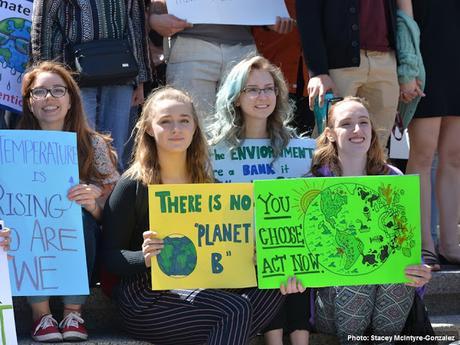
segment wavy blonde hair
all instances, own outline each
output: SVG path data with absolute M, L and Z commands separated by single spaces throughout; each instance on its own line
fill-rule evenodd
M 212 138 L 211 144 L 216 144 L 223 141 L 230 145 L 232 148 L 240 146 L 244 140 L 245 126 L 244 117 L 240 108 L 236 104 L 247 82 L 249 75 L 252 70 L 260 70 L 267 71 L 273 78 L 274 84 L 278 91 L 275 108 L 272 114 L 267 118 L 267 130 L 275 158 L 279 156 L 284 148 L 288 145 L 290 139 L 296 136 L 295 131 L 289 124 L 292 120 L 294 111 L 293 106 L 288 97 L 288 89 L 283 75 L 280 69 L 269 62 L 266 58 L 259 56 L 255 56 L 243 60 L 233 67 L 229 73 L 217 94 L 216 101 L 216 112 L 214 116 L 217 120 L 208 128 Z
M 320 169 L 323 167 L 328 167 L 335 176 L 342 176 L 342 168 L 339 162 L 338 156 L 337 145 L 335 141 L 330 141 L 325 131 L 316 139 L 316 149 L 312 158 L 311 173 L 315 176 L 321 176 Z M 377 135 L 371 121 L 371 141 L 369 149 L 367 153 L 366 171 L 367 175 L 378 175 L 387 174 L 389 170 L 385 159 L 385 155 L 379 143 Z M 327 128 L 333 131 L 335 121 L 334 116 L 337 106 L 346 102 L 356 102 L 364 106 L 369 113 L 368 103 L 365 99 L 358 97 L 348 96 L 332 105 L 329 109 L 328 113 Z
M 186 163 L 188 172 L 193 183 L 208 183 L 214 181 L 211 166 L 209 159 L 207 143 L 202 131 L 200 125 L 191 97 L 184 92 L 170 87 L 162 87 L 154 91 L 147 99 L 144 105 L 140 118 L 136 124 L 135 131 L 134 153 L 131 166 L 125 173 L 126 176 L 139 180 L 145 185 L 162 183 L 160 174 L 161 168 L 158 155 L 158 150 L 155 140 L 148 132 L 150 128 L 153 116 L 155 116 L 156 107 L 159 101 L 166 100 L 174 100 L 186 104 L 191 104 L 192 108 L 192 115 L 196 124 L 196 128 L 190 145 L 187 150 Z

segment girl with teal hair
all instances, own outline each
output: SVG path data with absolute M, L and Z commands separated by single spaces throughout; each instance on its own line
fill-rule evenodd
M 215 120 L 208 132 L 212 139 L 211 144 L 224 143 L 231 147 L 238 147 L 246 138 L 263 139 L 269 138 L 274 154 L 275 159 L 288 144 L 290 139 L 296 136 L 295 131 L 289 124 L 293 118 L 293 107 L 288 98 L 288 90 L 282 73 L 279 68 L 273 65 L 266 59 L 260 56 L 256 56 L 242 60 L 229 73 L 217 94 Z

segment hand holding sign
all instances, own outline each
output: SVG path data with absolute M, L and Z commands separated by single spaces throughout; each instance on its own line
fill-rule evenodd
M 280 286 L 280 291 L 282 295 L 285 295 L 295 293 L 301 293 L 305 291 L 307 289 L 302 285 L 301 281 L 296 279 L 296 277 L 289 277 L 286 283 L 286 285 L 282 284 Z
M 10 250 L 10 244 L 11 240 L 10 233 L 10 229 L 6 228 L 4 228 L 3 221 L 0 221 L 0 248 L 3 248 L 3 252 L 4 250 L 5 252 Z
M 98 207 L 96 199 L 102 195 L 102 190 L 98 186 L 91 184 L 79 184 L 72 187 L 69 191 L 67 195 L 70 201 L 74 201 L 79 205 L 85 208 L 89 212 L 93 214 L 97 209 Z
M 157 233 L 152 231 L 144 231 L 143 236 L 144 240 L 142 245 L 142 249 L 146 267 L 151 267 L 152 258 L 160 253 L 164 246 L 163 240 L 156 238 Z
M 291 32 L 294 28 L 296 24 L 295 20 L 289 17 L 281 17 L 277 16 L 276 19 L 276 23 L 273 25 L 269 25 L 269 29 L 276 32 L 280 34 L 286 34 Z
M 171 14 L 151 14 L 149 18 L 149 22 L 150 28 L 154 30 L 159 34 L 164 37 L 169 37 L 185 29 L 194 26 L 185 20 L 179 18 Z
M 405 272 L 406 277 L 411 281 L 407 283 L 405 284 L 412 287 L 420 287 L 428 283 L 432 276 L 431 274 L 431 270 L 430 266 L 426 265 L 414 265 L 406 267 Z

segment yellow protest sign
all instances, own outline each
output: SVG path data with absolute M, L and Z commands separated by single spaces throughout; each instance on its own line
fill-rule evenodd
M 236 288 L 257 286 L 253 259 L 254 253 L 252 183 L 238 183 L 236 184 L 203 184 L 149 185 L 149 219 L 150 229 L 158 233 L 158 237 L 164 239 L 164 247 L 159 255 L 152 259 L 152 289 L 159 290 L 186 288 Z

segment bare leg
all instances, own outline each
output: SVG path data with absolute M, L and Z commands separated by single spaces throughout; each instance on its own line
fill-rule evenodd
M 422 245 L 423 249 L 427 250 L 433 253 L 435 252 L 434 244 L 431 235 L 430 225 L 431 221 L 431 188 L 430 177 L 433 158 L 437 147 L 441 121 L 441 117 L 434 117 L 432 118 L 427 118 L 413 119 L 409 126 L 410 149 L 406 172 L 409 174 L 419 174 L 421 187 L 421 207 Z
M 69 313 L 73 312 L 76 312 L 81 315 L 81 313 L 82 305 L 78 304 L 65 304 L 64 306 L 63 315 L 64 319 Z
M 36 303 L 32 303 L 30 304 L 32 311 L 32 317 L 34 322 L 40 319 L 43 315 L 50 314 L 51 314 L 49 302 L 49 300 L 47 300 L 40 302 Z
M 305 330 L 296 330 L 290 334 L 290 340 L 292 345 L 308 345 L 309 343 L 309 331 Z
M 460 142 L 459 138 L 460 128 L 460 117 L 451 116 L 442 118 L 438 149 L 439 155 L 439 160 L 437 177 L 436 181 L 437 185 L 437 198 L 439 207 L 440 221 L 440 253 L 453 263 L 460 263 L 460 253 L 458 229 L 458 212 L 460 205 Z
M 283 345 L 283 329 L 274 329 L 276 330 L 271 330 L 265 333 L 264 332 L 264 337 L 265 345 Z

